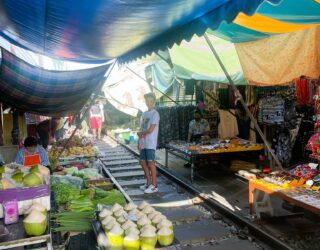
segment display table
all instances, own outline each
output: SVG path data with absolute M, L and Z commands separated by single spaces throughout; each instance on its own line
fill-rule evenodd
M 257 190 L 261 191 L 269 195 L 275 196 L 283 200 L 303 208 L 312 212 L 319 215 L 320 213 L 320 195 L 319 191 L 309 190 L 304 187 L 293 187 L 283 188 L 283 187 L 268 183 L 262 180 L 249 180 L 249 198 L 250 214 L 254 213 L 253 212 L 254 200 L 254 191 Z
M 204 145 L 196 144 L 196 145 L 188 143 L 182 141 L 176 142 L 170 142 L 166 147 L 165 165 L 168 167 L 168 157 L 169 153 L 188 161 L 191 165 L 191 182 L 194 179 L 195 161 L 201 159 L 209 158 L 215 156 L 226 154 L 235 153 L 254 151 L 259 151 L 264 149 L 263 145 L 255 143 L 241 139 L 235 138 L 230 140 L 221 140 L 215 139 L 209 142 L 211 144 Z

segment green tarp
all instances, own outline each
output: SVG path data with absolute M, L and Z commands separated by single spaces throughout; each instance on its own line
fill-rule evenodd
M 178 78 L 211 81 L 221 83 L 229 83 L 227 79 L 213 55 L 208 45 L 203 37 L 194 36 L 190 42 L 183 42 L 179 45 L 175 45 L 169 50 L 172 62 L 174 66 L 175 73 Z M 233 44 L 229 42 L 211 35 L 208 35 L 214 47 L 217 51 L 222 61 L 236 85 L 246 85 L 247 83 L 244 77 L 237 53 Z

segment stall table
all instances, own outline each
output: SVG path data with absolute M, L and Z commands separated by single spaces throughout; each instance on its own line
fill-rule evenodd
M 269 195 L 275 196 L 283 200 L 298 206 L 319 215 L 320 213 L 320 193 L 312 190 L 307 190 L 303 187 L 287 188 L 281 188 L 280 186 L 276 186 L 268 183 L 261 180 L 249 180 L 249 202 L 250 214 L 253 214 L 254 198 L 254 191 L 257 190 L 261 191 Z M 301 200 L 302 196 L 309 196 L 309 202 L 305 202 Z M 308 195 L 306 192 L 304 195 L 304 191 L 308 192 Z M 299 191 L 300 188 L 300 193 Z
M 169 153 L 188 161 L 191 165 L 191 182 L 194 179 L 195 161 L 199 159 L 209 158 L 215 156 L 234 153 L 259 151 L 264 149 L 263 145 L 255 143 L 245 140 L 236 138 L 238 139 L 233 139 L 224 141 L 218 140 L 213 140 L 210 144 L 206 145 L 202 145 L 198 144 L 194 145 L 184 142 L 171 142 L 166 146 L 165 165 L 168 168 L 168 159 Z

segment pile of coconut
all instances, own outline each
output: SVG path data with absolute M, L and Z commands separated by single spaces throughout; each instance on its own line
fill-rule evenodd
M 23 220 L 23 224 L 25 232 L 28 236 L 39 236 L 44 234 L 46 230 L 47 226 L 47 212 L 46 208 L 42 205 L 38 203 L 34 203 L 27 211 L 25 214 L 25 219 Z
M 99 214 L 99 219 L 106 235 L 102 234 L 98 236 L 98 244 L 106 248 L 111 247 L 123 247 L 126 249 L 136 250 L 154 249 L 157 242 L 162 246 L 167 246 L 171 245 L 174 239 L 173 226 L 172 222 L 168 220 L 165 216 L 156 210 L 146 202 L 143 202 L 138 206 L 132 203 L 127 204 L 124 208 L 118 204 L 114 205 L 111 210 L 104 208 Z

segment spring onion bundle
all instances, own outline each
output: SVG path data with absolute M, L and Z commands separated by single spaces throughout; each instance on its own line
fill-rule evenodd
M 57 228 L 53 228 L 54 231 L 59 232 L 63 231 L 74 232 L 86 232 L 92 230 L 90 222 L 94 217 L 94 213 L 92 212 L 60 212 L 62 213 L 57 213 L 52 215 L 52 221 L 59 225 L 58 226 Z

